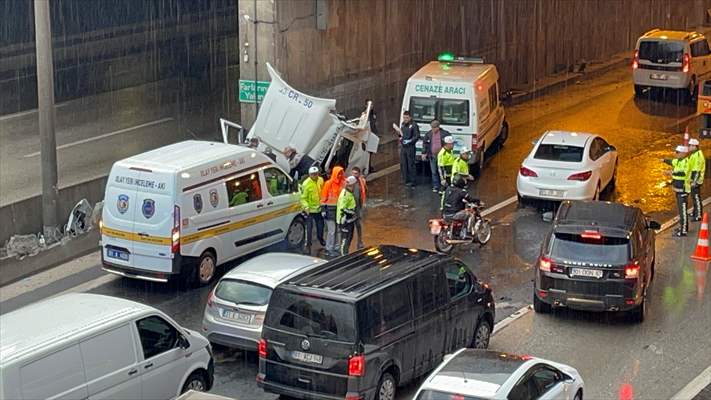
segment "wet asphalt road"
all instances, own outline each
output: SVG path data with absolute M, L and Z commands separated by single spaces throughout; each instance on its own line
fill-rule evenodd
M 684 124 L 675 124 L 691 115 L 695 110 L 685 105 L 676 105 L 670 101 L 633 100 L 628 68 L 621 68 L 594 80 L 584 82 L 507 110 L 511 131 L 509 140 L 500 151 L 490 155 L 482 179 L 474 184 L 472 191 L 491 207 L 515 195 L 515 180 L 520 162 L 530 150 L 532 141 L 549 129 L 579 130 L 599 133 L 619 149 L 618 186 L 607 195 L 608 199 L 636 204 L 662 222 L 672 217 L 673 199 L 662 172 L 666 169 L 658 158 L 670 156 L 672 148 L 680 141 Z M 492 241 L 485 247 L 464 247 L 455 252 L 479 278 L 492 284 L 497 301 L 497 322 L 531 302 L 531 265 L 537 256 L 541 241 L 549 226 L 535 209 L 518 209 L 512 204 L 491 215 L 495 226 Z M 28 303 L 65 290 L 79 290 L 124 297 L 152 305 L 164 311 L 189 328 L 200 330 L 202 311 L 210 288 L 186 289 L 177 284 L 163 285 L 104 276 L 99 269 L 98 255 L 94 254 L 81 259 L 82 267 L 68 265 L 59 267 L 74 271 L 60 281 L 48 282 L 15 297 L 3 296 L 0 308 L 3 313 Z M 422 184 L 413 189 L 402 188 L 398 173 L 393 173 L 371 183 L 365 230 L 365 244 L 387 243 L 433 250 L 432 238 L 427 229 L 427 220 L 438 213 L 438 196 L 432 192 L 425 176 L 420 177 Z M 262 393 L 255 384 L 256 356 L 220 348 L 217 352 L 216 383 L 213 392 L 242 399 L 267 399 L 275 397 Z M 589 331 L 588 341 L 605 345 L 616 336 L 604 334 L 596 338 L 595 331 L 611 329 L 619 335 L 636 335 L 657 329 L 654 317 L 642 327 L 615 328 L 575 318 L 558 320 L 546 317 L 533 319 L 524 334 L 507 328 L 504 332 L 517 338 L 521 342 L 500 342 L 516 344 L 508 351 L 529 351 L 535 354 L 542 342 L 534 340 L 540 325 L 545 325 L 544 334 L 553 344 L 557 339 L 557 326 L 569 324 L 561 330 L 582 325 Z M 675 241 L 661 241 L 657 251 L 673 253 L 677 245 Z M 590 374 L 605 366 L 605 358 L 599 355 L 589 366 Z M 408 398 L 416 388 L 416 384 L 403 388 L 398 398 Z M 682 321 L 689 309 L 679 308 L 675 312 Z M 656 370 L 655 359 L 639 368 Z M 671 322 L 658 320 L 667 334 Z M 621 352 L 617 355 L 627 363 L 630 354 Z M 711 147 L 703 143 L 702 147 L 711 155 Z M 578 358 L 580 365 L 588 365 L 584 358 Z M 695 121 L 691 119 L 691 129 L 695 132 Z M 680 381 L 681 386 L 692 377 Z M 653 312 L 663 312 L 657 306 Z

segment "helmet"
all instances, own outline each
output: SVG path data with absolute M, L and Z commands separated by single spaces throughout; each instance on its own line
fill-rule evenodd
M 319 173 L 319 168 L 317 166 L 313 166 L 309 168 L 308 173 L 311 174 Z
M 455 179 L 453 183 L 454 185 L 455 186 L 459 188 L 464 188 L 466 185 L 466 181 L 460 176 Z
M 470 149 L 466 148 L 462 148 L 460 151 L 460 155 L 470 154 L 473 152 Z
M 694 138 L 693 138 L 689 140 L 689 145 L 694 146 L 698 146 L 700 143 L 698 139 Z
M 447 144 L 453 144 L 454 142 L 454 138 L 451 136 L 446 136 L 444 139 L 444 143 Z
M 350 176 L 346 178 L 346 184 L 348 185 L 352 185 L 356 184 L 357 180 L 358 179 L 353 176 Z
M 681 153 L 688 153 L 689 151 L 689 150 L 688 146 L 678 145 L 675 150 L 676 152 Z

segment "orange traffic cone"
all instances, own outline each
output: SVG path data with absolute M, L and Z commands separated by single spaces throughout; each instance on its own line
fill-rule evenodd
M 708 214 L 704 212 L 700 230 L 697 245 L 694 253 L 690 259 L 702 261 L 707 261 L 711 260 L 711 256 L 709 252 L 709 247 Z
M 685 129 L 685 132 L 683 136 L 683 144 L 684 146 L 688 146 L 690 138 L 689 130 L 687 125 Z

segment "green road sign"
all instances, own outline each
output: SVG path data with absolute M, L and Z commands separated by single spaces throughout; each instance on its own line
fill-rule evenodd
M 238 93 L 239 102 L 248 103 L 255 103 L 255 81 L 251 80 L 239 80 L 239 95 Z M 270 83 L 269 81 L 256 81 L 257 93 L 257 98 L 259 102 L 262 102 Z

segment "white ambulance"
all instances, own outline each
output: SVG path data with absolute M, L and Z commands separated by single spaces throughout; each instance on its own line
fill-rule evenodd
M 105 271 L 128 277 L 163 282 L 177 276 L 202 285 L 209 283 L 215 275 L 216 266 L 283 240 L 292 248 L 300 248 L 305 238 L 305 227 L 300 212 L 298 188 L 286 172 L 262 153 L 246 147 L 224 143 L 201 141 L 183 141 L 115 162 L 111 170 L 106 187 L 101 224 L 102 263 Z
M 503 107 L 499 98 L 499 77 L 495 64 L 485 64 L 481 58 L 472 58 L 456 57 L 449 53 L 443 53 L 438 57 L 438 61 L 433 61 L 425 65 L 408 79 L 402 105 L 401 120 L 402 124 L 402 112 L 409 110 L 412 118 L 418 124 L 422 137 L 430 130 L 430 122 L 434 119 L 440 120 L 440 127 L 452 134 L 455 140 L 454 152 L 458 154 L 460 148 L 471 148 L 473 155 L 470 159 L 470 163 L 478 165 L 480 172 L 484 165 L 486 151 L 493 146 L 503 144 L 508 136 L 508 128 Z M 422 140 L 416 143 L 418 161 L 422 153 Z

